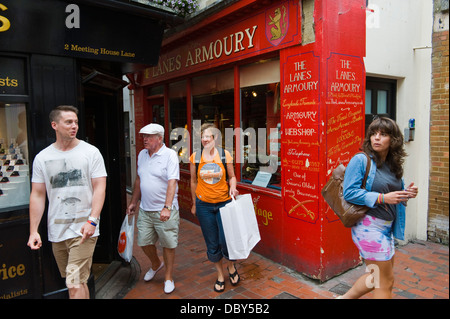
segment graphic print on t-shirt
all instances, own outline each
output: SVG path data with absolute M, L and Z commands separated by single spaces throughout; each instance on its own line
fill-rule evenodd
M 219 182 L 223 174 L 221 167 L 218 164 L 214 163 L 208 163 L 204 165 L 203 165 L 199 173 L 200 178 L 205 182 L 209 184 L 215 184 Z
M 45 167 L 51 183 L 52 191 L 51 197 L 54 201 L 53 204 L 57 207 L 60 213 L 55 220 L 55 224 L 67 224 L 66 229 L 72 223 L 85 222 L 86 204 L 82 202 L 87 200 L 82 194 L 87 191 L 85 187 L 88 186 L 87 179 L 83 176 L 82 169 L 76 167 L 70 160 L 63 159 L 45 161 Z
M 64 159 L 60 159 L 58 160 L 50 160 L 45 162 L 46 170 L 53 188 L 60 188 L 74 186 L 83 186 L 87 185 L 86 180 L 83 178 L 81 169 L 76 169 L 69 163 Z

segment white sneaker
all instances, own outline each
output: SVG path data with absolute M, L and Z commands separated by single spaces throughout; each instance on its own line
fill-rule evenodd
M 174 291 L 175 287 L 174 282 L 173 280 L 166 280 L 164 286 L 164 292 L 167 294 L 169 294 Z
M 161 262 L 161 263 L 157 270 L 153 270 L 151 267 L 150 270 L 145 274 L 144 279 L 144 281 L 148 281 L 152 280 L 155 275 L 159 270 L 163 268 L 164 264 L 164 262 Z

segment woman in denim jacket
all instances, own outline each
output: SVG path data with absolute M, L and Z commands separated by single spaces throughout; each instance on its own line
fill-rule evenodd
M 366 137 L 363 143 L 363 151 L 370 156 L 372 163 L 366 184 L 366 189 L 361 188 L 367 164 L 367 157 L 363 154 L 358 154 L 353 157 L 346 168 L 344 183 L 344 199 L 349 202 L 370 207 L 365 217 L 360 220 L 352 229 L 352 238 L 367 266 L 371 272 L 360 277 L 353 286 L 342 298 L 347 299 L 358 298 L 374 289 L 374 298 L 391 298 L 394 279 L 393 274 L 394 252 L 394 237 L 404 240 L 405 208 L 408 198 L 415 198 L 419 189 L 412 182 L 405 190 L 402 178 L 405 153 L 403 143 L 403 136 L 397 124 L 392 119 L 380 117 L 374 120 L 368 128 Z

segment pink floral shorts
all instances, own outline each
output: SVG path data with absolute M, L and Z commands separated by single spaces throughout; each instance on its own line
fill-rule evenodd
M 387 221 L 367 215 L 359 221 L 356 225 L 352 227 L 352 238 L 359 251 L 362 258 L 366 260 L 383 261 L 391 260 L 395 252 L 394 239 L 392 232 L 392 221 Z

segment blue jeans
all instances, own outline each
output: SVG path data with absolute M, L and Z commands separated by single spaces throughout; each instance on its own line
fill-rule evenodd
M 210 261 L 214 263 L 220 261 L 224 257 L 228 260 L 228 253 L 219 209 L 232 200 L 218 203 L 209 203 L 201 201 L 200 199 L 196 198 L 196 215 L 200 223 L 202 232 L 207 248 L 207 256 Z

